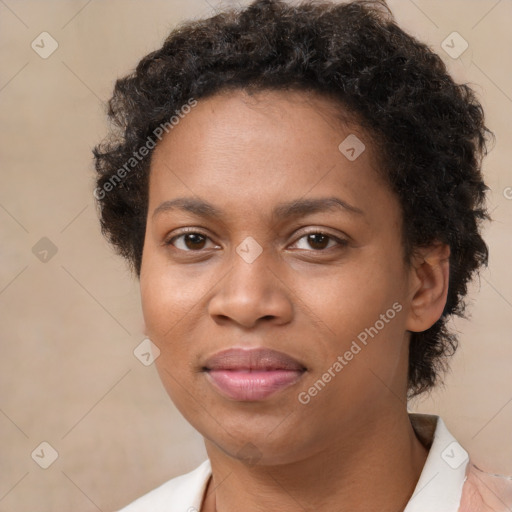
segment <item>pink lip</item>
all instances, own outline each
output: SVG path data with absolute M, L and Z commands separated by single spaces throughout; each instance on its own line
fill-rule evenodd
M 270 349 L 259 348 L 257 349 L 230 349 L 217 353 L 206 361 L 204 367 L 208 380 L 220 393 L 229 398 L 242 401 L 252 401 L 263 400 L 276 392 L 294 384 L 301 378 L 306 368 L 290 356 Z

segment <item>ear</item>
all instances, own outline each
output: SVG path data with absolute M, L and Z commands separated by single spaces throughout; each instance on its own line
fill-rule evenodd
M 422 332 L 431 327 L 441 316 L 446 303 L 449 281 L 449 264 L 450 248 L 447 244 L 437 243 L 428 247 L 416 249 L 411 268 L 409 294 L 410 299 L 409 306 L 409 314 L 406 325 L 406 329 L 413 332 Z

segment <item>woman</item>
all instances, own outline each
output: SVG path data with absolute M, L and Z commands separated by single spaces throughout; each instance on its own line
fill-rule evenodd
M 481 106 L 468 86 L 455 84 L 439 57 L 396 25 L 384 2 L 304 3 L 296 7 L 276 0 L 257 0 L 241 11 L 227 11 L 208 19 L 183 24 L 171 33 L 161 48 L 142 59 L 134 73 L 117 81 L 109 113 L 119 129 L 95 149 L 98 198 L 103 232 L 130 264 L 140 281 L 146 335 L 152 340 L 159 376 L 175 405 L 204 438 L 209 459 L 192 472 L 172 480 L 130 504 L 123 511 L 189 511 L 216 512 L 280 510 L 429 511 L 509 510 L 512 502 L 510 481 L 479 471 L 438 416 L 407 413 L 407 399 L 427 391 L 439 381 L 458 340 L 446 325 L 451 315 L 462 315 L 468 281 L 488 259 L 488 249 L 480 234 L 480 222 L 487 218 L 481 163 L 489 134 Z

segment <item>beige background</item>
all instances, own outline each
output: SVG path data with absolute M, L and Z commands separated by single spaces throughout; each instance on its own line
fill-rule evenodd
M 105 135 L 106 123 L 102 104 L 110 95 L 116 77 L 131 70 L 142 56 L 159 46 L 171 28 L 182 19 L 208 16 L 222 4 L 211 0 L 121 1 L 79 0 L 56 1 L 0 0 L 0 67 L 1 165 L 0 210 L 1 239 L 0 286 L 1 337 L 0 406 L 0 511 L 106 511 L 118 508 L 165 480 L 194 468 L 206 457 L 201 437 L 179 415 L 160 385 L 154 366 L 143 366 L 132 351 L 144 339 L 137 283 L 100 235 L 93 197 L 92 147 Z M 438 51 L 457 80 L 472 83 L 484 106 L 488 124 L 498 139 L 485 163 L 485 176 L 491 188 L 489 199 L 494 222 L 485 231 L 491 251 L 490 265 L 472 291 L 471 322 L 457 321 L 461 343 L 444 388 L 409 406 L 411 410 L 440 414 L 459 441 L 477 458 L 496 471 L 512 474 L 512 347 L 510 331 L 512 308 L 512 279 L 510 269 L 512 230 L 512 160 L 512 69 L 510 60 L 512 5 L 511 0 L 451 1 L 389 0 L 399 24 Z M 455 61 L 440 48 L 443 40 L 455 30 L 469 43 L 469 48 Z M 60 456 L 48 469 L 41 469 L 30 456 L 43 440 L 51 444 Z M 42 31 L 48 31 L 60 46 L 51 56 L 44 60 L 30 46 Z M 58 252 L 43 263 L 32 251 L 43 236 L 51 240 Z

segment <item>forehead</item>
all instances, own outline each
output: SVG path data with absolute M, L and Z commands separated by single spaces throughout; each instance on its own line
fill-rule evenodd
M 371 142 L 359 125 L 332 100 L 319 94 L 302 91 L 265 91 L 249 94 L 244 91 L 236 90 L 217 94 L 201 100 L 175 125 L 156 147 L 151 162 L 150 187 L 150 206 L 180 196 L 219 197 L 224 204 L 239 202 L 255 208 L 270 200 L 276 203 L 309 195 L 313 196 L 330 195 L 333 190 L 343 191 L 345 202 L 354 204 L 362 200 L 362 195 L 383 184 L 376 170 L 377 161 Z M 348 145 L 359 154 L 346 153 Z
M 345 136 L 352 134 L 365 141 L 365 156 L 367 161 L 375 167 L 379 160 L 369 139 L 369 134 L 365 133 L 359 123 L 356 115 L 348 111 L 338 100 L 315 91 L 303 90 L 264 90 L 250 92 L 245 90 L 236 89 L 221 91 L 211 96 L 199 99 L 186 115 L 173 116 L 178 121 L 164 137 L 155 150 L 157 156 L 165 146 L 169 150 L 185 145 L 193 147 L 193 154 L 176 151 L 172 159 L 176 161 L 200 157 L 206 151 L 220 155 L 231 144 L 231 152 L 225 152 L 225 156 L 234 155 L 237 149 L 244 149 L 254 157 L 257 149 L 270 152 L 279 146 L 281 159 L 287 156 L 298 159 L 303 152 L 310 153 L 336 149 Z M 281 151 L 289 147 L 289 151 Z
M 339 100 L 315 91 L 303 90 L 264 90 L 252 92 L 239 89 L 221 91 L 211 96 L 199 99 L 194 107 L 188 109 L 188 114 L 173 117 L 178 121 L 163 138 L 154 151 L 153 160 L 157 160 L 164 147 L 167 159 L 170 155 L 176 163 L 183 160 L 199 157 L 207 151 L 219 154 L 231 143 L 232 154 L 238 149 L 250 150 L 251 156 L 255 155 L 257 149 L 271 151 L 277 146 L 281 149 L 290 148 L 280 156 L 300 157 L 301 149 L 309 153 L 336 148 L 346 135 L 354 135 L 365 142 L 365 160 L 375 168 L 379 166 L 379 160 L 369 136 L 358 123 L 357 116 L 346 109 Z M 185 143 L 193 148 L 193 154 L 176 151 L 171 155 L 172 149 L 177 149 Z

